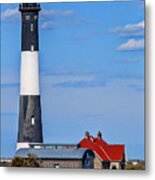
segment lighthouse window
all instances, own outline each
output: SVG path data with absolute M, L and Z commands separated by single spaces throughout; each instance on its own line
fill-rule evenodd
M 35 21 L 38 17 L 37 15 L 34 15 L 34 16 Z
M 27 20 L 31 19 L 30 18 L 30 15 L 26 15 L 25 18 Z
M 34 51 L 34 45 L 31 45 L 31 51 Z
M 33 23 L 31 23 L 30 26 L 30 31 L 33 31 L 34 29 Z
M 35 123 L 35 119 L 33 115 L 31 119 L 31 124 L 34 125 Z

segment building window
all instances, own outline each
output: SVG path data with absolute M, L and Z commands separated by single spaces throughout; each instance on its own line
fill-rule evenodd
M 30 31 L 33 31 L 34 30 L 34 26 L 32 22 L 30 25 Z
M 113 170 L 118 168 L 114 165 L 112 167 Z
M 54 168 L 60 168 L 60 165 L 58 164 L 54 164 Z
M 36 146 L 35 144 L 34 149 L 41 149 L 41 146 L 37 145 Z
M 35 123 L 35 119 L 33 115 L 31 118 L 31 125 L 33 125 L 34 127 Z
M 109 161 L 105 161 L 102 163 L 103 169 L 110 169 L 110 162 Z

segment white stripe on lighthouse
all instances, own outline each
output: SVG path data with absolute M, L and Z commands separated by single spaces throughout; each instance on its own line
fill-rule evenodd
M 21 68 L 20 85 L 20 95 L 38 95 L 40 94 L 39 83 L 39 70 L 38 55 L 38 51 L 22 51 L 21 56 Z

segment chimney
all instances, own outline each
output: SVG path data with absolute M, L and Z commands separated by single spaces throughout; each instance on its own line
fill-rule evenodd
M 85 139 L 89 139 L 90 138 L 89 133 L 87 130 L 85 133 Z
M 100 130 L 97 135 L 99 140 L 102 140 L 102 134 Z

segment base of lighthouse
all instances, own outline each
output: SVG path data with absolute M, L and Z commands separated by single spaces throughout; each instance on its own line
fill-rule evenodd
M 18 145 L 20 142 L 20 146 L 22 145 L 27 146 L 27 143 L 41 143 L 43 142 L 42 133 L 41 115 L 40 100 L 40 96 L 31 96 L 24 95 L 20 96 L 20 105 L 19 120 L 19 124 L 18 141 Z

